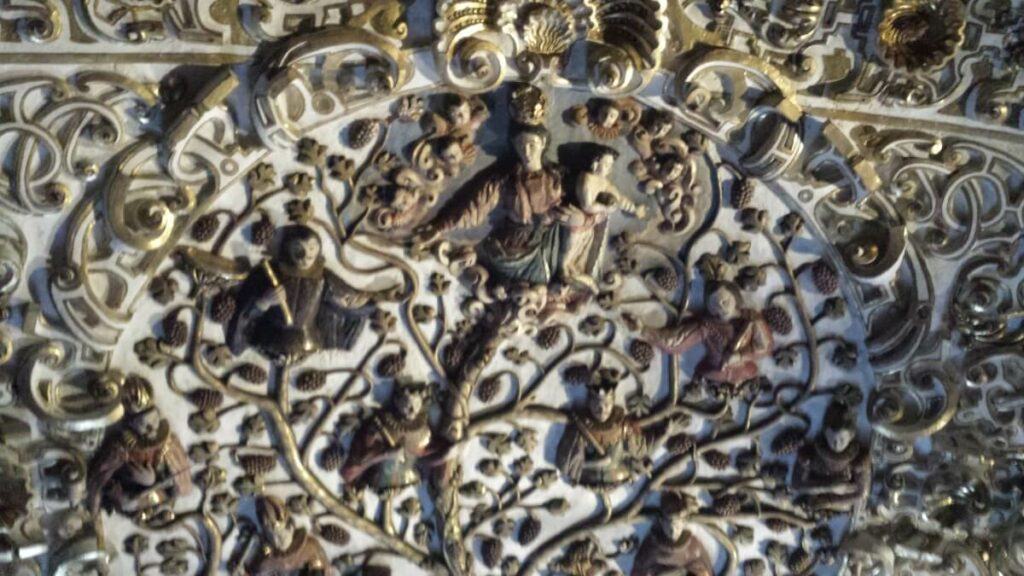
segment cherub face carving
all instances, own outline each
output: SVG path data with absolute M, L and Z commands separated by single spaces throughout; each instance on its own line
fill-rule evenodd
M 621 114 L 618 108 L 613 105 L 607 105 L 601 107 L 597 115 L 598 124 L 605 128 L 613 128 L 619 120 Z

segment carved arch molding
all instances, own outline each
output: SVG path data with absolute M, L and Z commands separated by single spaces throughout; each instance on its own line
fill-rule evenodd
M 1024 574 L 1024 265 L 1024 7 L 1012 0 L 378 0 L 0 0 L 0 574 L 505 574 L 509 575 Z

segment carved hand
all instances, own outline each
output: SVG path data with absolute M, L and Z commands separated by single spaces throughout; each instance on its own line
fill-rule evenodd
M 286 296 L 286 291 L 283 285 L 280 285 L 269 290 L 254 303 L 261 311 L 265 311 L 275 305 L 279 304 Z
M 157 482 L 156 470 L 151 466 L 134 463 L 130 463 L 128 466 L 128 470 L 132 480 L 136 483 L 143 486 L 153 486 Z

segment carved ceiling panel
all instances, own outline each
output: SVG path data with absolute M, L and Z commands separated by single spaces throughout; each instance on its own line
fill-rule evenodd
M 501 575 L 1024 575 L 1024 422 L 1024 6 L 1012 0 L 379 0 L 97 0 L 0 0 L 0 574 Z

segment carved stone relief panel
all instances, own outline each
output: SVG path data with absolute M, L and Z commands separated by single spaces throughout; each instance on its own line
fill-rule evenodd
M 0 574 L 504 574 L 509 575 L 1020 574 L 1024 305 L 1024 147 L 1019 119 L 1021 7 L 1007 1 L 751 2 L 654 0 L 419 0 L 407 2 L 24 2 L 0 4 L 0 131 Z

